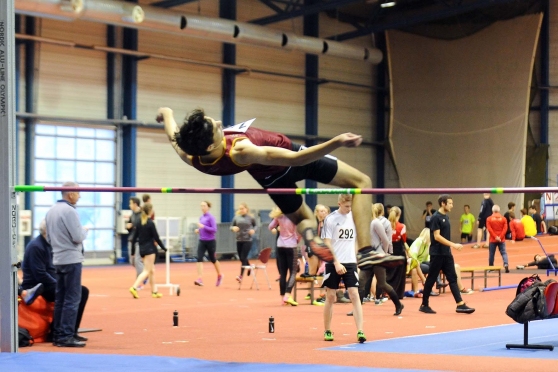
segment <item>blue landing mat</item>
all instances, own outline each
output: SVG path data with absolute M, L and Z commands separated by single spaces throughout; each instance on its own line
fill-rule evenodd
M 352 344 L 322 349 L 331 350 L 365 352 L 454 355 L 465 356 L 479 356 L 517 358 L 558 359 L 558 319 L 551 319 L 529 323 L 529 335 L 528 340 L 529 344 L 554 345 L 555 351 L 543 350 L 513 349 L 507 350 L 505 344 L 523 344 L 523 332 L 524 328 L 522 324 L 512 324 L 467 330 L 397 338 L 387 340 L 371 341 L 364 344 Z
M 244 363 L 234 363 L 207 361 L 195 359 L 168 357 L 142 356 L 110 355 L 92 354 L 30 352 L 26 353 L 0 353 L 0 370 L 4 372 L 27 372 L 31 370 L 44 372 L 81 371 L 156 372 L 208 372 L 229 372 L 233 371 L 252 372 L 283 372 L 287 371 L 292 372 L 316 370 L 323 372 L 419 372 L 419 370 L 401 369 L 367 368 L 340 366 L 322 365 Z

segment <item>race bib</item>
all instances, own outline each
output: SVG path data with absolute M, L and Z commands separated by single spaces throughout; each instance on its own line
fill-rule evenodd
M 245 133 L 247 130 L 256 119 L 257 118 L 254 118 L 235 125 L 224 129 L 223 132 L 227 133 L 228 132 Z

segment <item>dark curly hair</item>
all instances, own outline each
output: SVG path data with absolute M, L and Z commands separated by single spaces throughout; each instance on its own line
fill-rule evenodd
M 213 125 L 211 121 L 205 117 L 205 113 L 203 109 L 195 109 L 185 118 L 184 123 L 174 138 L 179 148 L 188 154 L 194 156 L 201 156 L 209 154 L 206 148 L 213 143 Z

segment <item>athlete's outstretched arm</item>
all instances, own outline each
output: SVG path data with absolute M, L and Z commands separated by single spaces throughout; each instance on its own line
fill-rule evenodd
M 167 107 L 163 107 L 158 110 L 157 122 L 164 122 L 164 128 L 168 138 L 172 146 L 177 153 L 183 161 L 190 165 L 192 165 L 191 157 L 181 149 L 178 146 L 175 140 L 175 134 L 179 132 L 178 126 L 174 118 L 172 109 Z
M 302 166 L 319 159 L 336 149 L 342 147 L 356 147 L 360 145 L 362 141 L 362 136 L 350 133 L 345 133 L 339 135 L 328 141 L 302 150 L 297 152 L 281 148 L 268 146 L 257 146 L 247 140 L 237 141 L 231 152 L 231 156 L 236 163 L 244 165 L 253 164 L 269 165 L 288 166 Z

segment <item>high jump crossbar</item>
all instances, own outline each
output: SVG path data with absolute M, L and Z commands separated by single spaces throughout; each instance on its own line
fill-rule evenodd
M 478 194 L 482 193 L 499 194 L 528 193 L 540 193 L 551 192 L 558 193 L 558 187 L 511 187 L 507 188 L 503 187 L 497 188 L 369 188 L 365 189 L 355 188 L 274 188 L 262 189 L 210 188 L 190 188 L 168 187 L 159 188 L 153 187 L 99 187 L 65 186 L 17 185 L 13 187 L 13 192 L 48 192 L 52 191 L 69 192 L 126 192 L 163 193 L 206 193 L 210 194 L 214 193 L 223 194 L 296 194 L 300 195 L 325 194 Z

